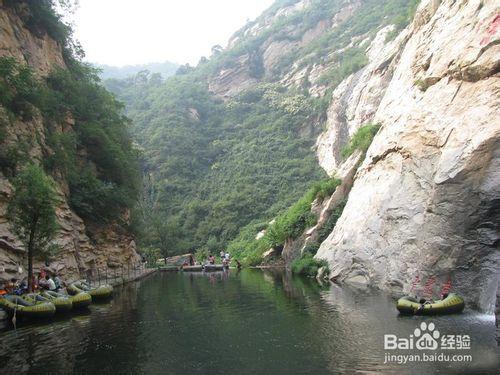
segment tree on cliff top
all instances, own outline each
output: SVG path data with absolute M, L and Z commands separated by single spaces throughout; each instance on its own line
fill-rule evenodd
M 57 225 L 55 212 L 56 194 L 54 188 L 54 181 L 38 166 L 30 163 L 17 177 L 14 182 L 14 193 L 11 199 L 9 207 L 9 211 L 15 232 L 19 237 L 25 246 L 28 252 L 28 289 L 32 292 L 33 264 L 33 256 L 38 255 L 47 250 L 49 243 L 53 238 L 57 230 Z

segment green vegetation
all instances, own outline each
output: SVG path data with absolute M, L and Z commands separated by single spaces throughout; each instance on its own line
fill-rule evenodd
M 316 259 L 309 253 L 305 253 L 300 259 L 295 260 L 292 264 L 292 272 L 295 274 L 312 277 L 315 277 L 319 268 L 322 267 L 328 267 L 328 263 L 324 260 L 320 260 Z
M 337 179 L 331 179 L 317 183 L 300 199 L 283 214 L 277 217 L 274 223 L 267 228 L 266 233 L 263 239 L 266 243 L 268 247 L 275 247 L 283 245 L 287 238 L 294 239 L 301 235 L 307 227 L 313 226 L 316 222 L 316 217 L 311 211 L 311 205 L 315 198 L 322 199 L 332 194 L 341 181 Z
M 352 137 L 348 144 L 342 149 L 341 153 L 343 158 L 346 159 L 351 155 L 357 150 L 361 150 L 364 155 L 372 142 L 373 139 L 380 128 L 381 124 L 368 124 L 359 128 L 356 132 Z
M 33 137 L 20 140 L 0 148 L 0 166 L 2 173 L 9 177 L 14 177 L 21 166 L 30 160 L 29 150 L 44 137 L 47 147 L 43 147 L 44 169 L 58 179 L 62 178 L 67 181 L 70 190 L 69 201 L 73 209 L 86 220 L 97 223 L 120 220 L 125 208 L 134 206 L 139 186 L 137 152 L 133 149 L 128 130 L 129 120 L 122 115 L 123 106 L 101 86 L 96 70 L 79 60 L 79 50 L 71 38 L 71 28 L 62 22 L 60 16 L 54 10 L 55 1 L 45 0 L 27 1 L 29 9 L 25 21 L 28 28 L 37 35 L 47 34 L 61 44 L 67 69 L 57 68 L 44 79 L 37 78 L 29 66 L 11 57 L 0 57 L 0 107 L 6 111 L 11 124 L 0 123 L 0 144 L 6 141 L 8 128 L 17 118 L 27 122 L 36 116 L 44 122 L 44 134 L 39 134 L 38 130 L 33 130 Z M 7 1 L 5 6 L 14 7 L 20 6 L 18 2 Z M 69 6 L 72 1 L 58 1 L 64 6 Z
M 49 0 L 27 0 L 28 6 L 30 10 L 29 16 L 26 22 L 26 26 L 36 35 L 42 36 L 46 33 L 53 39 L 63 46 L 66 46 L 71 36 L 72 31 L 70 27 L 61 21 L 60 16 L 54 11 L 56 3 L 63 5 L 68 2 Z M 15 0 L 8 0 L 8 3 L 15 3 Z
M 334 87 L 350 74 L 362 68 L 368 62 L 363 49 L 368 45 L 349 47 L 353 41 L 372 40 L 376 33 L 380 28 L 391 24 L 395 25 L 394 36 L 412 20 L 419 0 L 365 0 L 360 5 L 353 16 L 346 19 L 302 48 L 296 48 L 283 55 L 280 62 L 274 68 L 273 77 L 278 77 L 291 68 L 292 64 L 299 61 L 302 67 L 316 63 L 334 66 L 321 78 L 320 83 Z M 311 9 L 322 8 L 324 18 L 328 17 L 341 6 L 343 2 L 323 0 L 314 2 L 311 6 L 305 9 L 303 13 L 311 12 Z M 288 18 L 281 19 L 279 23 L 292 24 L 295 18 L 304 17 L 299 13 Z M 334 52 L 346 49 L 340 56 Z
M 125 81 L 112 81 L 112 88 L 127 104 L 128 114 L 134 121 L 134 134 L 143 149 L 143 167 L 148 179 L 152 179 L 165 220 L 171 228 L 175 228 L 170 239 L 177 253 L 202 249 L 203 253 L 224 247 L 236 237 L 241 228 L 253 221 L 273 217 L 297 200 L 311 182 L 324 178 L 325 174 L 318 166 L 313 152 L 314 136 L 301 136 L 301 130 L 314 122 L 318 115 L 314 101 L 301 93 L 272 84 L 262 84 L 245 91 L 230 101 L 222 102 L 209 93 L 205 84 L 189 74 L 172 77 L 166 81 L 153 79 L 152 75 L 144 74 Z M 152 236 L 145 235 L 140 246 L 159 246 Z
M 417 79 L 414 83 L 414 85 L 418 87 L 421 90 L 419 91 L 425 92 L 430 86 L 431 85 L 427 82 L 421 79 Z
M 335 66 L 318 78 L 318 83 L 329 86 L 334 87 L 338 86 L 343 80 L 351 74 L 356 72 L 366 65 L 369 62 L 363 49 L 354 47 L 345 51 L 335 58 Z
M 238 39 L 231 48 L 224 50 L 219 46 L 213 46 L 211 58 L 202 58 L 196 67 L 182 65 L 174 76 L 167 79 L 145 71 L 127 79 L 106 81 L 106 86 L 125 102 L 128 116 L 133 120 L 133 135 L 143 151 L 141 162 L 145 178 L 156 193 L 157 209 L 148 211 L 149 218 L 142 214 L 142 234 L 140 246 L 147 249 L 161 247 L 160 236 L 147 221 L 160 214 L 170 251 L 178 253 L 194 251 L 202 258 L 227 246 L 233 255 L 248 264 L 260 263 L 262 254 L 271 246 L 282 246 L 286 238 L 295 238 L 317 220 L 310 210 L 312 200 L 329 195 L 338 182 L 329 180 L 303 194 L 313 181 L 322 181 L 326 176 L 318 166 L 312 149 L 334 89 L 347 76 L 360 70 L 367 62 L 366 49 L 380 28 L 393 23 L 398 29 L 410 21 L 416 0 L 363 0 L 351 16 L 346 17 L 334 27 L 327 27 L 320 35 L 287 51 L 270 71 L 265 71 L 263 61 L 264 48 L 274 41 L 302 41 L 304 34 L 346 6 L 345 2 L 336 0 L 314 0 L 302 10 L 278 17 L 273 24 L 255 33 L 247 32 L 249 28 L 277 12 L 282 7 L 294 4 L 296 0 L 281 0 L 276 2 L 256 21 L 248 24 L 234 35 Z M 262 82 L 223 102 L 209 91 L 209 81 L 222 70 L 238 66 L 243 55 L 247 59 L 248 74 Z M 278 83 L 294 64 L 309 69 L 316 63 L 331 67 L 319 80 L 326 88 L 326 94 L 320 98 L 310 98 L 308 90 L 310 83 L 306 77 L 297 88 L 284 87 Z M 361 134 L 346 151 L 346 155 L 357 148 L 364 148 L 365 135 Z M 255 233 L 267 227 L 266 237 L 255 241 Z M 273 225 L 262 224 L 277 216 Z
M 342 181 L 336 179 L 327 179 L 314 184 L 306 194 L 284 212 L 275 219 L 272 224 L 253 222 L 243 228 L 239 234 L 228 246 L 228 251 L 237 259 L 248 265 L 256 265 L 262 263 L 262 254 L 271 247 L 277 248 L 282 247 L 288 238 L 294 239 L 301 235 L 307 227 L 313 226 L 316 222 L 317 218 L 311 211 L 311 205 L 315 198 L 321 200 L 332 194 Z M 255 237 L 257 233 L 264 229 L 266 230 L 265 236 L 257 240 Z M 310 252 L 314 255 L 319 245 L 315 243 L 315 250 Z
M 332 232 L 338 220 L 342 214 L 344 208 L 347 201 L 342 201 L 334 208 L 330 215 L 328 219 L 318 231 L 318 243 L 321 244 Z M 316 252 L 314 250 L 314 255 Z
M 43 81 L 36 79 L 30 67 L 19 63 L 12 57 L 0 57 L 0 105 L 8 111 L 11 120 L 19 116 L 22 120 L 29 120 L 37 110 L 44 119 L 47 139 L 52 152 L 46 155 L 44 165 L 49 172 L 63 172 L 70 186 L 70 204 L 82 217 L 95 221 L 103 221 L 116 218 L 119 211 L 133 205 L 138 188 L 136 154 L 132 149 L 131 141 L 127 131 L 128 120 L 121 114 L 122 106 L 101 85 L 94 69 L 75 60 L 71 65 L 71 70 L 56 69 Z M 6 150 L 0 156 L 2 170 L 8 175 L 13 175 L 18 164 L 26 159 L 21 142 L 17 147 Z M 61 133 L 56 130 L 60 123 L 66 121 L 69 112 L 76 124 L 70 133 Z M 77 160 L 77 155 L 84 151 L 89 158 Z
M 13 184 L 14 192 L 9 205 L 9 213 L 13 229 L 22 241 L 28 252 L 28 286 L 30 291 L 32 290 L 33 268 L 33 257 L 40 254 L 49 248 L 49 243 L 55 234 L 57 229 L 55 209 L 56 201 L 56 195 L 54 186 L 54 182 L 50 177 L 46 175 L 42 168 L 33 164 L 28 164 L 15 179 Z
M 39 85 L 32 71 L 28 66 L 20 64 L 12 57 L 2 56 L 0 59 L 0 105 L 8 110 L 11 118 L 18 116 L 24 119 L 28 119 L 32 117 L 33 113 L 33 107 L 41 104 L 41 95 Z
M 129 121 L 121 114 L 122 105 L 108 92 L 101 86 L 96 70 L 87 65 L 74 62 L 71 70 L 56 70 L 47 79 L 48 96 L 50 100 L 44 110 L 45 117 L 56 122 L 62 121 L 67 113 L 71 113 L 75 122 L 74 133 L 53 135 L 49 139 L 55 153 L 48 158 L 50 168 L 64 171 L 70 187 L 70 203 L 80 216 L 96 222 L 104 222 L 116 219 L 124 208 L 133 206 L 139 189 L 137 154 L 133 149 L 127 127 Z M 87 154 L 87 158 L 76 163 L 77 155 L 83 151 Z

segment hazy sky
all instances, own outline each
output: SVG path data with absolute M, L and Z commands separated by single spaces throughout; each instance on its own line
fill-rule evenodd
M 225 46 L 231 34 L 244 25 L 247 19 L 253 19 L 272 4 L 273 0 L 101 0 L 80 0 L 78 9 L 73 18 L 76 37 L 84 47 L 88 61 L 118 66 L 151 62 L 159 62 L 167 60 L 179 63 L 196 64 L 201 56 L 208 56 L 213 45 L 218 44 Z

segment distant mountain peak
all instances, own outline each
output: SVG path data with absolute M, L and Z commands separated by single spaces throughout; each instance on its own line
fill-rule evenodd
M 94 66 L 102 70 L 100 76 L 102 80 L 113 78 L 118 79 L 122 79 L 130 77 L 135 75 L 139 72 L 144 70 L 148 70 L 152 73 L 159 73 L 165 78 L 174 75 L 180 65 L 169 61 L 163 62 L 158 62 L 142 64 L 128 65 L 121 66 L 121 67 L 104 64 L 93 63 Z

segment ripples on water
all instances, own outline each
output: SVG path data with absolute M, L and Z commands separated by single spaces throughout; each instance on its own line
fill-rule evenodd
M 279 271 L 245 270 L 241 272 L 204 274 L 170 273 L 156 274 L 141 282 L 129 284 L 116 291 L 114 300 L 109 303 L 91 306 L 90 311 L 55 320 L 49 324 L 23 324 L 16 329 L 6 328 L 0 334 L 0 374 L 30 373 L 161 374 L 268 374 L 380 372 L 387 373 L 495 373 L 498 367 L 498 350 L 495 339 L 494 318 L 467 312 L 461 315 L 442 317 L 399 317 L 394 306 L 394 301 L 382 293 L 331 286 L 320 287 L 315 281 L 290 277 Z M 441 363 L 404 365 L 384 364 L 383 336 L 386 332 L 407 338 L 421 321 L 434 322 L 442 334 L 469 334 L 472 339 L 470 354 L 474 355 L 472 364 L 461 363 L 453 365 Z

